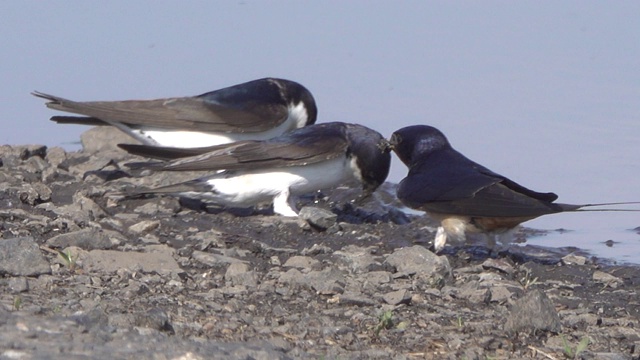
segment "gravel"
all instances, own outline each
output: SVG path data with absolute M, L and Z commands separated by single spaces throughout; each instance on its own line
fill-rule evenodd
M 352 189 L 336 189 L 300 199 L 302 215 L 298 220 L 274 216 L 268 208 L 226 210 L 200 203 L 170 197 L 129 199 L 120 195 L 128 189 L 155 186 L 187 179 L 197 174 L 138 174 L 128 170 L 125 163 L 145 160 L 132 157 L 112 147 L 118 132 L 106 127 L 93 129 L 82 136 L 84 151 L 72 152 L 36 145 L 0 147 L 0 359 L 210 359 L 490 359 L 562 359 L 571 357 L 589 359 L 640 359 L 640 270 L 635 265 L 618 265 L 576 252 L 515 245 L 497 251 L 475 244 L 448 249 L 440 256 L 430 251 L 436 224 L 429 218 L 399 212 L 393 184 L 386 184 L 366 203 L 355 205 Z

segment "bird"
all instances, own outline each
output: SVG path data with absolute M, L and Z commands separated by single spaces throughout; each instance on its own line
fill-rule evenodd
M 261 203 L 272 202 L 274 213 L 293 218 L 298 214 L 293 198 L 300 195 L 344 185 L 356 184 L 362 188 L 362 198 L 368 197 L 384 182 L 389 172 L 391 157 L 387 140 L 378 132 L 362 125 L 339 122 L 331 122 L 307 126 L 268 140 L 248 140 L 206 148 L 207 152 L 166 162 L 128 164 L 130 168 L 169 171 L 211 171 L 212 174 L 185 182 L 146 190 L 136 190 L 132 195 L 146 195 L 169 194 L 208 201 L 231 208 L 251 207 Z M 144 145 L 120 144 L 119 146 L 128 151 L 154 151 L 153 147 Z
M 443 133 L 434 127 L 426 125 L 415 125 L 402 128 L 394 132 L 389 141 L 389 145 L 399 158 L 408 168 L 408 174 L 399 184 L 396 195 L 402 203 L 411 208 L 423 211 L 440 222 L 434 241 L 434 249 L 439 252 L 445 245 L 448 239 L 458 242 L 465 242 L 467 233 L 481 233 L 488 237 L 491 246 L 502 236 L 510 237 L 513 229 L 523 222 L 548 214 L 577 211 L 638 211 L 610 209 L 586 210 L 587 207 L 627 204 L 639 204 L 635 202 L 589 204 L 571 204 L 555 203 L 559 196 L 554 193 L 533 191 L 500 174 L 496 173 L 464 156 L 453 148 Z
M 302 85 L 293 81 L 275 78 L 262 78 L 205 93 L 197 96 L 141 100 L 78 102 L 35 91 L 31 95 L 48 100 L 45 106 L 56 110 L 84 115 L 85 116 L 53 116 L 51 120 L 61 124 L 112 125 L 145 145 L 183 148 L 204 147 L 246 140 L 267 140 L 291 130 L 314 124 L 317 118 L 317 106 L 311 93 Z

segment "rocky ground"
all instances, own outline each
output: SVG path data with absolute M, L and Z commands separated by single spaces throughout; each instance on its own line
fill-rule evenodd
M 73 152 L 41 146 L 0 146 L 0 359 L 299 359 L 572 359 L 640 359 L 640 273 L 636 266 L 619 266 L 573 252 L 516 245 L 498 252 L 478 246 L 448 248 L 440 257 L 429 251 L 435 224 L 426 217 L 408 216 L 394 208 L 393 185 L 387 183 L 374 201 L 358 205 L 349 202 L 351 191 L 339 190 L 302 199 L 302 220 L 271 216 L 268 209 L 227 211 L 169 197 L 149 199 L 122 199 L 117 193 L 132 188 L 177 182 L 178 174 L 133 174 L 123 164 L 139 160 L 114 149 L 111 144 L 132 141 L 109 129 L 93 129 L 82 135 L 83 151 Z

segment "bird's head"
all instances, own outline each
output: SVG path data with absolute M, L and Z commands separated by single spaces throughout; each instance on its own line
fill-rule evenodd
M 378 132 L 363 126 L 354 124 L 348 124 L 347 136 L 351 145 L 349 150 L 359 169 L 363 187 L 363 192 L 368 195 L 374 192 L 386 179 L 389 173 L 391 157 L 390 152 L 390 147 L 388 141 Z
M 389 146 L 397 155 L 405 165 L 410 166 L 418 159 L 423 159 L 433 152 L 444 149 L 450 148 L 450 144 L 442 132 L 433 127 L 425 125 L 416 125 L 405 127 L 398 130 L 393 133 L 389 142 Z

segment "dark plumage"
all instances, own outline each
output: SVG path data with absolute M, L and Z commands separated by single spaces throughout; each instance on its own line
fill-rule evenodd
M 271 138 L 291 130 L 315 123 L 317 116 L 317 109 L 314 98 L 306 88 L 298 83 L 284 79 L 264 78 L 209 92 L 198 96 L 144 100 L 78 102 L 34 91 L 33 95 L 48 100 L 47 107 L 57 110 L 79 114 L 86 116 L 55 116 L 50 119 L 59 123 L 91 125 L 113 125 L 146 145 L 167 146 L 186 148 L 208 146 L 244 140 L 262 140 Z
M 503 233 L 526 221 L 543 215 L 568 211 L 577 211 L 584 207 L 621 204 L 625 203 L 589 204 L 579 205 L 554 203 L 558 196 L 552 192 L 544 193 L 531 190 L 471 160 L 452 148 L 445 135 L 434 127 L 423 125 L 416 125 L 403 128 L 393 133 L 390 143 L 397 155 L 409 169 L 408 175 L 400 182 L 397 194 L 399 199 L 406 205 L 412 208 L 425 211 L 443 223 L 436 239 L 436 249 L 444 246 L 447 236 L 460 240 L 465 239 L 465 232 Z
M 300 195 L 314 191 L 348 184 L 354 182 L 362 186 L 365 196 L 371 193 L 384 182 L 389 172 L 390 156 L 386 140 L 377 132 L 360 125 L 336 122 L 311 125 L 266 141 L 243 141 L 230 144 L 192 150 L 201 154 L 171 161 L 167 163 L 138 164 L 133 167 L 169 171 L 225 171 L 184 183 L 143 191 L 139 193 L 172 193 L 209 200 L 222 205 L 237 207 L 251 206 L 261 202 L 274 201 L 274 212 L 288 216 L 295 216 L 296 212 L 289 198 L 290 195 Z M 121 145 L 122 148 L 130 152 L 168 159 L 185 155 L 182 149 L 160 148 L 162 155 L 154 155 L 157 148 L 143 145 Z

